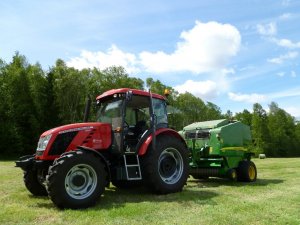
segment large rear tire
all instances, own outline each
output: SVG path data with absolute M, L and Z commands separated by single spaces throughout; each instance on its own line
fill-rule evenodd
M 38 175 L 37 170 L 30 169 L 25 171 L 24 172 L 24 177 L 23 175 L 24 183 L 26 187 L 33 195 L 38 196 L 48 196 L 48 193 L 45 186 L 39 182 L 38 177 Z
M 157 145 L 155 150 L 151 146 L 148 150 L 145 156 L 141 158 L 142 163 L 142 167 L 143 179 L 146 185 L 157 194 L 165 194 L 177 192 L 182 191 L 183 186 L 185 185 L 188 177 L 189 168 L 188 161 L 188 152 L 186 147 L 183 142 L 175 137 L 165 135 L 157 138 Z
M 49 171 L 49 175 L 47 179 L 48 192 L 50 197 L 54 204 L 61 208 L 73 208 L 71 209 L 86 208 L 95 204 L 96 202 L 104 192 L 108 177 L 103 163 L 100 158 L 99 158 L 91 152 L 87 152 L 78 150 L 76 151 L 69 152 L 54 161 L 53 166 L 50 166 Z

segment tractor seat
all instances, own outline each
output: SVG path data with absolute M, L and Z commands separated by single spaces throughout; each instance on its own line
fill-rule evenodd
M 135 134 L 136 134 L 138 138 L 140 138 L 144 132 L 148 129 L 148 127 L 146 123 L 146 121 L 142 120 L 140 121 L 138 121 L 135 126 Z

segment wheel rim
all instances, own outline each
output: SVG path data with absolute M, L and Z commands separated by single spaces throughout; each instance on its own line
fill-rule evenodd
M 80 164 L 71 168 L 67 174 L 65 178 L 65 189 L 68 195 L 75 199 L 84 199 L 90 196 L 94 191 L 96 187 L 97 183 L 97 176 L 96 172 L 90 165 L 84 164 Z
M 254 166 L 250 165 L 249 168 L 248 172 L 249 174 L 249 178 L 252 180 L 256 179 L 255 178 L 255 174 L 256 174 Z
M 183 171 L 183 160 L 181 155 L 176 148 L 166 148 L 160 155 L 158 162 L 158 169 L 160 177 L 166 184 L 173 184 L 177 182 L 181 178 Z

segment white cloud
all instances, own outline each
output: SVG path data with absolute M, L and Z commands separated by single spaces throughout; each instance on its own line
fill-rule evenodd
M 262 102 L 266 101 L 267 97 L 264 95 L 254 93 L 252 94 L 245 94 L 229 92 L 228 95 L 231 100 L 241 102 L 246 102 L 253 103 Z
M 296 76 L 297 78 L 297 75 L 295 71 L 291 71 L 291 77 L 295 78 Z
M 88 68 L 92 68 L 96 67 L 102 69 L 104 69 L 110 66 L 123 66 L 129 74 L 130 73 L 134 73 L 139 72 L 139 70 L 137 66 L 137 59 L 135 55 L 133 54 L 124 52 L 114 45 L 111 45 L 113 46 L 107 50 L 109 51 L 105 52 L 92 52 L 84 50 L 81 53 L 79 57 L 71 58 L 67 63 L 68 66 L 73 67 L 79 69 Z
M 180 93 L 183 93 L 188 92 L 193 94 L 196 96 L 206 100 L 209 100 L 217 96 L 218 94 L 218 86 L 216 82 L 210 80 L 204 81 L 197 81 L 187 80 L 184 84 L 176 86 L 173 88 L 176 90 Z
M 285 13 L 279 16 L 280 21 L 281 20 L 289 20 L 294 18 L 296 16 L 294 14 L 290 13 Z
M 276 92 L 268 94 L 268 98 L 271 99 L 283 98 L 290 97 L 300 96 L 300 87 L 295 87 L 297 88 L 292 88 L 287 90 Z
M 285 74 L 285 72 L 279 72 L 276 74 L 280 77 L 283 77 Z
M 277 28 L 276 23 L 272 22 L 271 23 L 265 24 L 259 24 L 256 26 L 257 30 L 258 33 L 264 36 L 272 36 L 276 35 L 277 31 Z
M 297 57 L 298 57 L 299 53 L 295 51 L 291 51 L 293 52 L 288 52 L 287 54 L 281 55 L 279 57 L 266 60 L 268 61 L 268 62 L 277 64 L 281 64 L 286 60 L 293 59 Z
M 222 69 L 221 73 L 225 75 L 235 74 L 236 73 L 234 69 L 232 68 L 224 68 L 226 69 Z
M 274 39 L 276 38 L 272 39 L 272 41 L 276 43 L 279 46 L 291 49 L 300 48 L 300 42 L 292 42 L 291 40 L 287 39 Z
M 223 69 L 231 57 L 236 55 L 240 47 L 241 41 L 241 37 L 239 31 L 233 26 L 229 24 L 223 24 L 215 22 L 201 23 L 203 22 L 196 21 L 196 25 L 190 30 L 182 32 L 180 36 L 182 41 L 177 43 L 176 49 L 170 54 L 160 51 L 153 53 L 145 51 L 140 54 L 141 63 L 147 71 L 159 73 L 168 72 L 188 71 L 190 72 L 197 73 L 210 72 L 217 69 Z
M 123 66 L 129 73 L 142 71 L 145 70 L 149 72 L 159 73 L 180 72 L 191 72 L 197 74 L 205 72 L 211 72 L 220 71 L 220 73 L 234 73 L 233 69 L 227 69 L 226 65 L 231 57 L 235 56 L 239 50 L 241 43 L 241 37 L 239 31 L 233 26 L 229 24 L 223 24 L 215 22 L 202 23 L 197 20 L 195 26 L 191 29 L 187 31 L 183 31 L 180 36 L 181 39 L 172 53 L 168 54 L 163 51 L 159 51 L 154 53 L 148 51 L 144 51 L 139 54 L 128 53 L 124 52 L 114 45 L 105 52 L 92 52 L 84 50 L 81 53 L 79 57 L 72 58 L 67 62 L 67 66 L 71 66 L 79 69 L 96 67 L 102 69 L 114 65 L 119 66 Z

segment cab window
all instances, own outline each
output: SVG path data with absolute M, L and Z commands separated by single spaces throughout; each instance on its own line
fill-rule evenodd
M 154 113 L 156 116 L 156 124 L 166 124 L 168 123 L 167 116 L 166 104 L 165 101 L 159 99 L 155 99 L 154 97 L 153 102 Z

